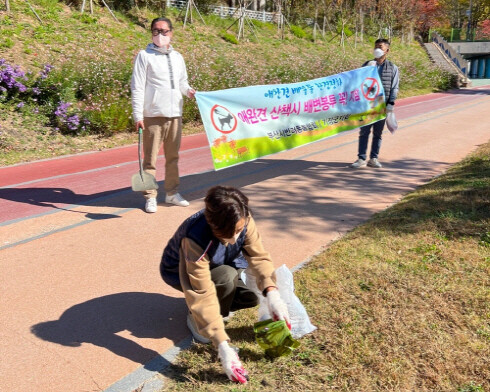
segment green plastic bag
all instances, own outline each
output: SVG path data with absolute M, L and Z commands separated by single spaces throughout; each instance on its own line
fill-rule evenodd
M 274 358 L 291 354 L 294 349 L 300 346 L 300 342 L 294 339 L 284 320 L 274 321 L 270 319 L 264 321 L 258 322 L 254 324 L 255 338 L 260 347 L 264 349 L 267 356 Z

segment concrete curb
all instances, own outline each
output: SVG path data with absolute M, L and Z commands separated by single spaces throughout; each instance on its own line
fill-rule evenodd
M 163 388 L 163 382 L 157 375 L 167 368 L 173 363 L 180 352 L 190 347 L 193 341 L 191 336 L 188 336 L 173 347 L 162 354 L 115 383 L 105 390 L 104 392 L 132 392 L 142 387 L 141 392 L 149 392 L 158 391 Z

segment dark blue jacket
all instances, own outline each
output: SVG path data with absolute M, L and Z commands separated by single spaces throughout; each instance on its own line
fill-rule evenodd
M 164 249 L 160 265 L 160 272 L 163 279 L 166 283 L 172 286 L 180 286 L 179 271 L 179 264 L 180 260 L 179 253 L 182 239 L 186 237 L 192 240 L 202 248 L 205 252 L 210 261 L 210 270 L 223 264 L 229 265 L 237 269 L 243 268 L 247 268 L 248 264 L 242 253 L 242 247 L 244 243 L 247 227 L 245 227 L 239 236 L 235 244 L 228 244 L 225 246 L 218 238 L 214 236 L 209 225 L 206 220 L 204 214 L 204 210 L 201 210 L 184 221 L 179 227 Z
M 399 76 L 397 76 L 397 80 L 394 80 L 395 76 L 398 72 L 397 66 L 388 60 L 386 59 L 381 66 L 378 66 L 378 71 L 384 90 L 385 98 L 385 102 L 395 101 L 398 92 L 399 80 Z M 366 61 L 363 65 L 363 67 L 367 65 L 370 61 Z M 393 87 L 396 91 L 391 91 Z

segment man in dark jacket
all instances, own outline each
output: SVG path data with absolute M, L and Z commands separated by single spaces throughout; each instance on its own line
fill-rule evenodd
M 399 87 L 399 72 L 397 66 L 386 59 L 390 49 L 390 44 L 388 40 L 382 38 L 375 41 L 375 47 L 374 51 L 375 63 L 384 88 L 386 107 L 387 111 L 393 110 Z M 378 159 L 382 138 L 382 134 L 386 120 L 382 119 L 374 123 L 361 127 L 360 129 L 358 149 L 358 160 L 351 165 L 352 168 L 360 168 L 368 166 L 376 168 L 381 168 L 382 166 Z M 373 135 L 369 161 L 367 161 L 367 148 L 371 127 L 373 130 Z M 363 63 L 363 66 L 370 65 L 371 61 Z

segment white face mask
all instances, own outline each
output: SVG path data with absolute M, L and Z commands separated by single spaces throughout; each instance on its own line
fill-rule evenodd
M 382 49 L 378 48 L 375 48 L 373 54 L 376 59 L 377 59 L 383 56 L 385 53 Z
M 237 235 L 236 233 L 235 236 L 231 238 L 223 238 L 224 241 L 232 245 L 236 243 L 237 240 L 241 233 L 240 231 Z
M 153 36 L 152 39 L 154 44 L 159 47 L 168 47 L 168 46 L 170 42 L 170 37 L 168 36 L 164 36 L 161 34 L 156 35 L 158 36 Z

